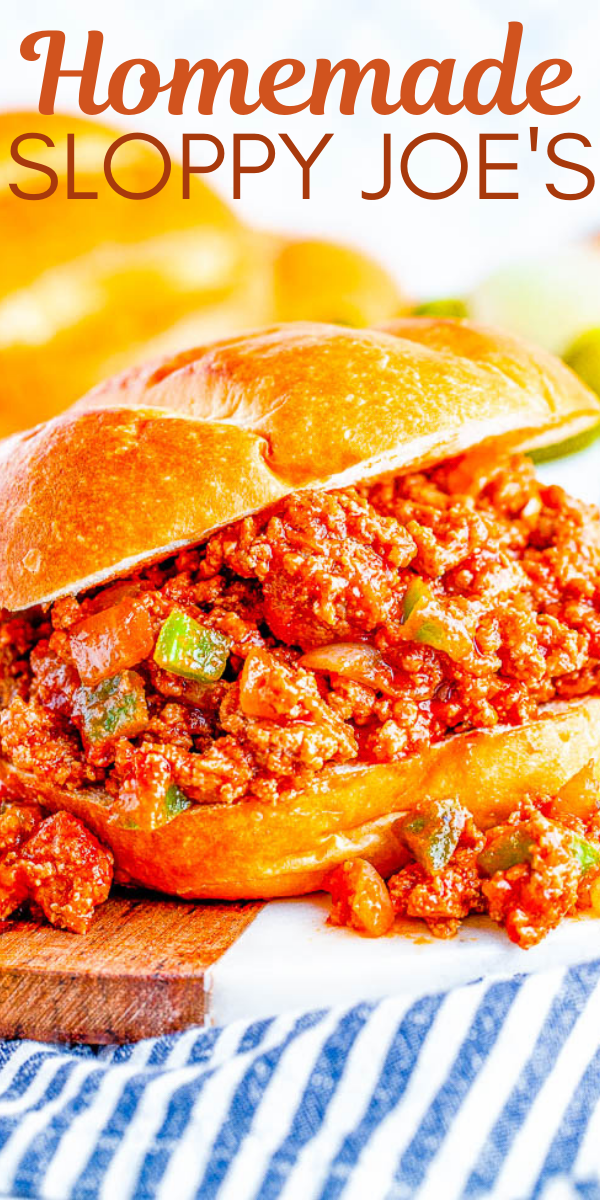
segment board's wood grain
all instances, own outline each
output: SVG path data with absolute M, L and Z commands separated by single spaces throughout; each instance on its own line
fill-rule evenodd
M 258 910 L 261 904 L 194 903 L 119 892 L 97 910 L 90 932 L 82 937 L 29 921 L 0 922 L 0 1037 L 34 1038 L 45 1041 L 122 1042 L 172 1032 L 203 1021 L 205 1013 L 204 973 L 240 935 Z

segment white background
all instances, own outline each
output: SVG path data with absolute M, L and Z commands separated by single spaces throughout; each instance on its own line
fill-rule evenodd
M 104 99 L 109 73 L 127 57 L 148 57 L 158 64 L 164 82 L 171 78 L 174 57 L 212 57 L 220 64 L 237 55 L 250 64 L 249 97 L 255 96 L 260 72 L 277 57 L 298 56 L 307 66 L 306 80 L 295 89 L 304 100 L 316 57 L 355 57 L 362 65 L 372 57 L 385 57 L 392 67 L 391 98 L 398 94 L 402 73 L 421 57 L 456 57 L 455 96 L 460 95 L 466 70 L 482 57 L 502 57 L 509 19 L 522 21 L 525 28 L 515 95 L 521 99 L 528 70 L 545 57 L 567 57 L 574 69 L 573 79 L 549 97 L 583 97 L 573 112 L 557 117 L 542 117 L 527 110 L 515 118 L 496 113 L 478 118 L 463 112 L 442 119 L 438 114 L 378 116 L 370 110 L 368 85 L 353 117 L 338 114 L 339 86 L 332 89 L 324 117 L 303 113 L 282 118 L 260 111 L 244 118 L 230 113 L 226 86 L 213 117 L 199 117 L 191 93 L 183 117 L 169 116 L 164 95 L 147 114 L 118 122 L 159 135 L 177 154 L 182 132 L 211 132 L 224 139 L 227 155 L 222 169 L 210 177 L 224 196 L 232 198 L 231 139 L 232 132 L 290 133 L 302 150 L 309 153 L 326 131 L 335 136 L 313 170 L 311 201 L 302 201 L 299 168 L 281 142 L 269 174 L 244 178 L 238 210 L 255 224 L 316 232 L 360 244 L 384 259 L 410 291 L 421 295 L 459 292 L 491 269 L 529 253 L 549 253 L 565 240 L 600 228 L 600 4 L 595 0 L 520 0 L 509 5 L 499 0 L 215 0 L 21 0 L 1 0 L 0 107 L 36 108 L 43 64 L 24 62 L 18 53 L 22 38 L 32 31 L 59 27 L 67 33 L 65 67 L 81 67 L 89 28 L 100 29 L 106 37 L 98 94 Z M 429 131 L 448 132 L 465 146 L 471 167 L 463 189 L 454 197 L 433 203 L 410 194 L 402 184 L 398 165 L 403 147 L 414 137 Z M 479 201 L 476 153 L 479 132 L 518 132 L 518 201 Z M 587 200 L 571 202 L 552 199 L 544 185 L 553 178 L 566 189 L 579 189 L 582 177 L 550 167 L 543 151 L 551 135 L 568 130 L 586 134 L 593 146 L 588 152 L 570 143 L 598 176 L 597 188 Z M 424 148 L 414 156 L 414 173 L 424 187 L 443 188 L 456 176 L 453 152 L 435 144 L 431 154 Z M 361 199 L 360 192 L 380 187 L 383 132 L 392 133 L 393 181 L 389 197 L 376 203 Z M 77 81 L 60 81 L 60 108 L 77 111 Z M 529 151 L 529 126 L 539 125 L 540 151 Z M 500 173 L 490 179 L 514 191 L 514 173 Z M 509 144 L 498 158 L 513 159 L 515 144 Z

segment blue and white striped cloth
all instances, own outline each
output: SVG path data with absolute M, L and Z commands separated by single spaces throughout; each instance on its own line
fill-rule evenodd
M 0 1197 L 54 1200 L 248 1200 L 405 1200 L 454 1200 L 486 1196 L 499 1200 L 596 1200 L 600 1193 L 600 962 L 524 977 L 480 983 L 415 1000 L 400 997 L 347 1009 L 310 1012 L 204 1030 L 101 1051 L 16 1042 L 0 1044 Z

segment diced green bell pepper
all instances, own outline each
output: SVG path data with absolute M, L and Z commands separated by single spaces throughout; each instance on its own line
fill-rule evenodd
M 131 807 L 125 812 L 119 814 L 119 823 L 124 829 L 151 831 L 162 827 L 171 821 L 181 813 L 190 807 L 192 803 L 182 790 L 174 782 L 167 786 L 164 790 L 153 787 L 147 792 L 138 779 L 136 788 L 137 796 L 137 806 Z
M 445 632 L 443 626 L 435 620 L 424 615 L 422 621 L 418 621 L 418 608 L 432 599 L 426 584 L 421 580 L 417 579 L 409 584 L 403 600 L 402 621 L 406 624 L 412 616 L 411 626 L 415 626 L 412 632 L 412 640 L 440 649 L 445 649 Z
M 506 871 L 523 862 L 530 862 L 535 844 L 534 840 L 529 834 L 518 826 L 504 832 L 491 842 L 478 856 L 478 865 L 485 874 L 491 876 L 500 871 Z
M 165 809 L 167 817 L 168 822 L 191 806 L 191 802 L 182 790 L 175 784 L 171 784 L 168 788 L 165 795 Z
M 75 705 L 75 710 L 80 719 L 83 737 L 90 744 L 95 744 L 118 737 L 131 737 L 145 730 L 149 721 L 143 680 L 135 671 L 125 671 L 104 681 L 94 688 L 82 687 L 78 690 Z
M 531 862 L 536 842 L 527 831 L 518 826 L 508 830 L 490 843 L 478 856 L 479 867 L 489 877 L 499 871 L 506 871 L 523 862 Z M 600 849 L 589 841 L 573 833 L 568 833 L 569 848 L 576 858 L 582 874 L 586 873 L 600 864 Z
M 217 631 L 203 626 L 181 611 L 173 611 L 161 628 L 154 653 L 154 659 L 158 666 L 176 675 L 203 683 L 213 682 L 221 677 L 225 669 L 231 644 L 230 639 Z
M 445 640 L 443 628 L 432 620 L 424 620 L 415 632 L 413 640 L 417 642 L 441 649 L 445 649 Z
M 426 585 L 421 579 L 415 578 L 408 586 L 403 599 L 402 619 L 404 623 L 409 619 L 418 604 L 429 598 L 429 593 Z
M 417 861 L 428 873 L 432 874 L 443 869 L 449 861 L 456 847 L 465 822 L 466 812 L 454 801 L 449 799 L 441 801 L 425 801 L 417 811 L 409 813 L 395 824 L 394 829 Z
M 433 596 L 426 582 L 416 577 L 410 583 L 403 598 L 402 605 L 402 621 L 407 639 L 442 650 L 455 660 L 465 659 L 472 652 L 473 640 L 460 617 L 453 616 L 445 610 L 439 599 Z
M 588 840 L 572 834 L 572 848 L 579 862 L 580 867 L 583 874 L 598 866 L 600 862 L 600 849 Z

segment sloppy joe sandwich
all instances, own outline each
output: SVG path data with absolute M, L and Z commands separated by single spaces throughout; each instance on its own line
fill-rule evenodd
M 600 862 L 600 824 L 596 761 L 600 753 L 600 515 L 555 487 L 541 485 L 525 452 L 578 434 L 600 421 L 600 403 L 563 363 L 506 335 L 465 322 L 413 318 L 376 331 L 301 324 L 276 327 L 208 345 L 124 374 L 96 388 L 61 417 L 0 445 L 0 781 L 0 917 L 28 901 L 68 928 L 84 928 L 109 886 L 113 860 L 116 879 L 191 898 L 244 898 L 295 895 L 326 887 L 334 897 L 334 918 L 375 934 L 387 929 L 396 913 L 424 917 L 436 933 L 449 934 L 469 911 L 489 911 L 521 945 L 530 945 L 576 906 L 592 901 Z

